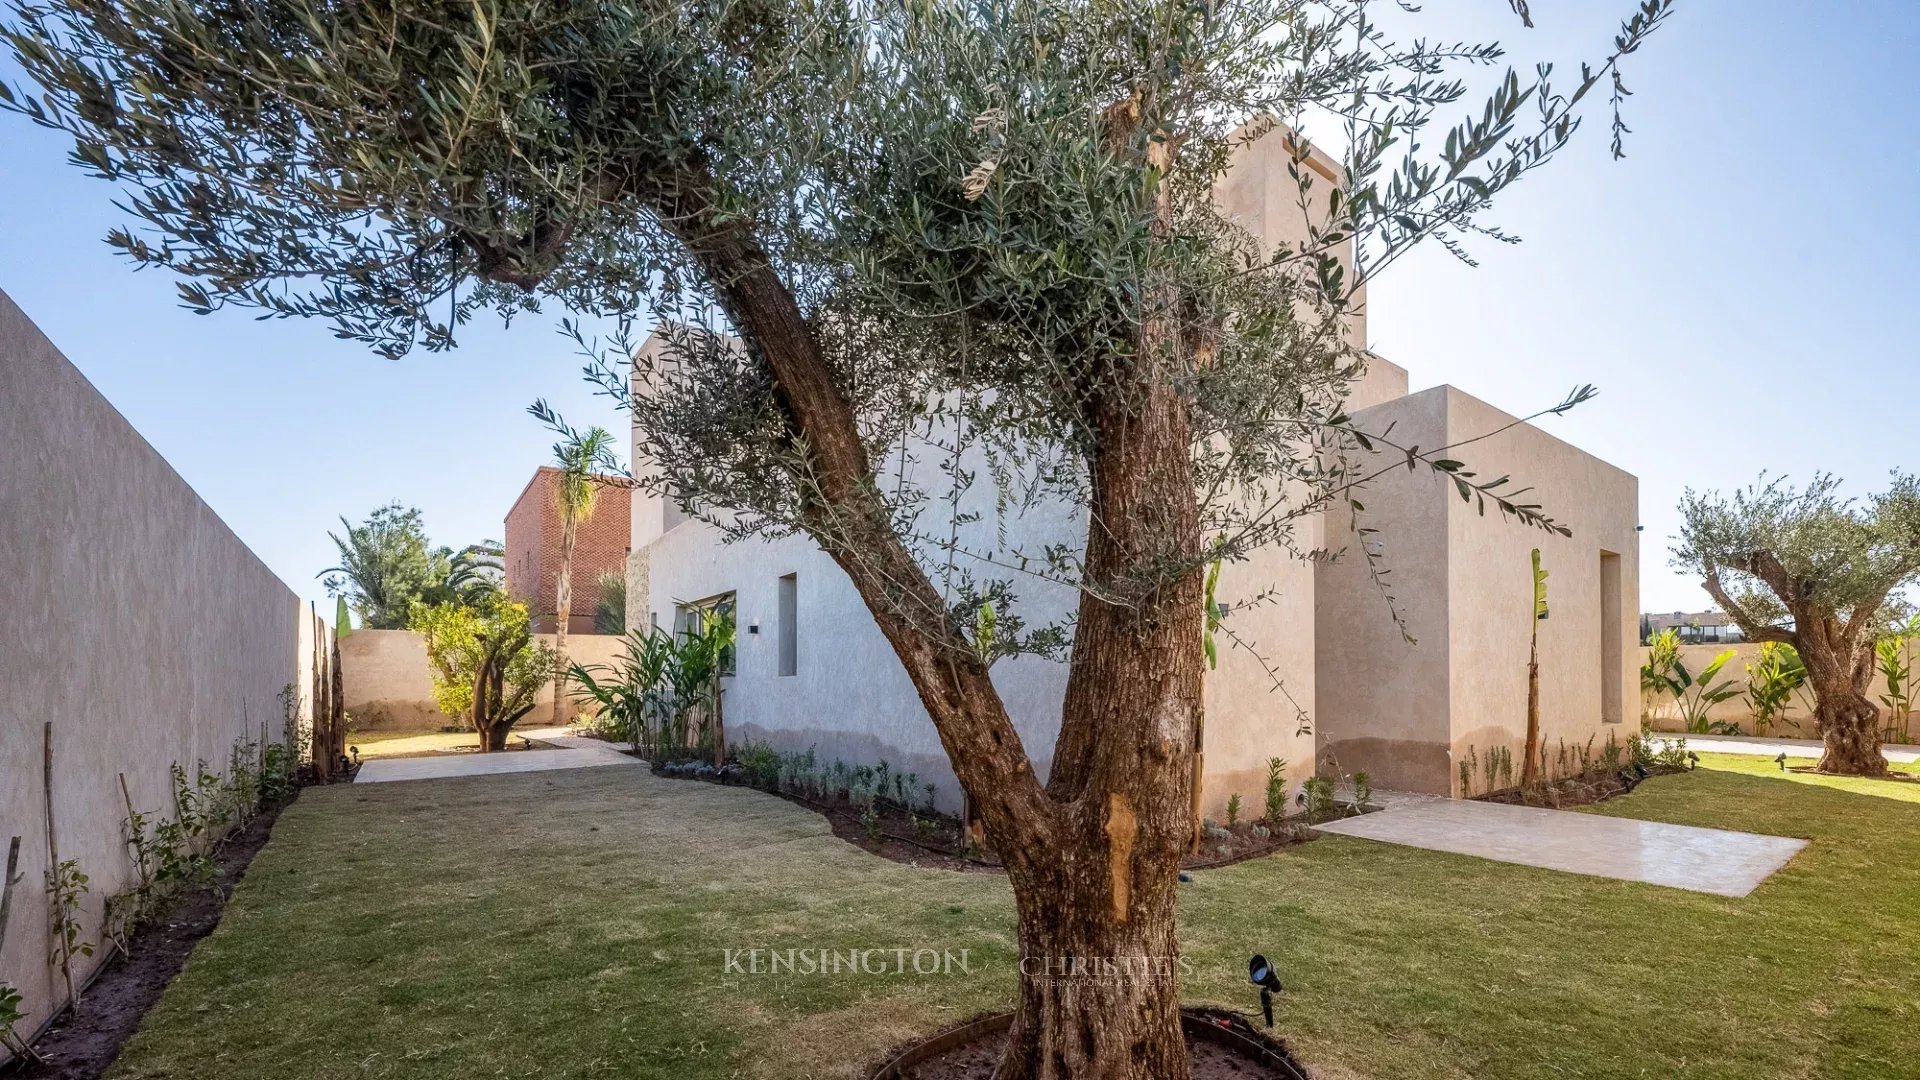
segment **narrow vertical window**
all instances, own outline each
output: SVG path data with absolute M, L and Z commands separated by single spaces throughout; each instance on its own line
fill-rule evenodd
M 778 579 L 778 628 L 779 640 L 778 673 L 782 676 L 797 676 L 797 575 L 789 574 Z
M 1621 559 L 1617 553 L 1600 551 L 1600 654 L 1601 716 L 1604 723 L 1620 723 L 1624 721 L 1623 700 L 1625 675 L 1623 666 L 1622 637 L 1623 627 L 1621 606 L 1622 598 Z

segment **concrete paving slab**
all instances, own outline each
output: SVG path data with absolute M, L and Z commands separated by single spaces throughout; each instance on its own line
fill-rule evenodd
M 1746 896 L 1808 843 L 1804 840 L 1466 800 L 1433 799 L 1401 802 L 1388 809 L 1319 826 L 1320 831 L 1561 871 L 1642 882 L 1732 897 Z
M 420 757 L 369 760 L 363 763 L 355 779 L 355 783 L 375 783 L 610 766 L 638 766 L 640 760 L 609 749 L 587 748 L 450 754 Z

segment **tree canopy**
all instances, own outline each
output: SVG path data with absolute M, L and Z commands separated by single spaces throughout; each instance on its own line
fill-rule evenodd
M 420 633 L 425 641 L 437 704 L 448 717 L 467 721 L 481 734 L 483 750 L 501 749 L 507 730 L 534 707 L 537 691 L 551 676 L 556 663 L 556 652 L 532 638 L 530 617 L 526 606 L 495 591 L 472 605 L 459 602 L 413 603 L 407 627 Z
M 399 629 L 407 627 L 411 605 L 417 600 L 432 604 L 451 601 L 476 602 L 499 588 L 503 579 L 501 546 L 489 540 L 455 551 L 447 547 L 430 547 L 421 510 L 395 503 L 375 509 L 360 526 L 341 518 L 344 534 L 328 533 L 338 552 L 339 564 L 320 573 L 328 595 L 342 597 L 360 614 L 363 627 L 371 629 Z
M 1687 489 L 1681 505 L 1682 527 L 1673 555 L 1674 565 L 1701 574 L 1706 590 L 1751 640 L 1793 642 L 1797 618 L 1812 615 L 1836 618 L 1871 637 L 1879 633 L 1883 615 L 1900 591 L 1920 578 L 1920 478 L 1895 471 L 1886 490 L 1861 500 L 1840 496 L 1841 480 L 1829 474 L 1816 474 L 1805 487 L 1792 486 L 1785 477 L 1766 478 L 1729 495 Z

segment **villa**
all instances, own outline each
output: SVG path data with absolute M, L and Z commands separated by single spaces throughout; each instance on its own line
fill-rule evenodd
M 1483 514 L 1431 471 L 1387 467 L 1361 498 L 1383 585 L 1361 557 L 1352 509 L 1342 506 L 1299 524 L 1298 548 L 1345 552 L 1335 559 L 1306 561 L 1276 547 L 1226 570 L 1219 591 L 1231 633 L 1206 681 L 1202 779 L 1205 812 L 1218 815 L 1236 792 L 1252 806 L 1264 791 L 1270 758 L 1283 758 L 1290 785 L 1311 775 L 1368 772 L 1375 787 L 1447 795 L 1460 794 L 1459 763 L 1505 746 L 1517 762 L 1525 731 L 1532 602 L 1530 551 L 1538 547 L 1549 576 L 1550 616 L 1539 625 L 1543 748 L 1582 747 L 1627 737 L 1622 725 L 1638 692 L 1638 485 L 1635 477 L 1449 385 L 1410 392 L 1406 369 L 1373 356 L 1347 403 L 1358 428 L 1429 449 L 1479 438 L 1457 454 L 1481 476 L 1509 475 L 1573 534 L 1568 538 Z M 632 497 L 627 625 L 679 627 L 696 608 L 730 608 L 739 631 L 734 670 L 723 682 L 728 740 L 754 739 L 853 763 L 887 762 L 935 782 L 944 807 L 957 807 L 960 795 L 930 719 L 846 575 L 806 536 L 729 543 L 666 499 L 636 490 Z M 1223 183 L 1222 204 L 1269 245 L 1286 238 L 1297 213 L 1286 132 L 1277 130 L 1247 147 Z M 996 679 L 1028 751 L 1042 769 L 1049 759 L 1067 679 L 1065 664 L 1022 656 L 996 666 Z M 961 532 L 975 549 L 1031 550 L 1048 541 L 1075 543 L 1085 532 L 1082 510 L 1058 504 L 997 522 L 990 492 L 968 492 L 962 504 L 983 513 Z M 1023 583 L 1020 601 L 1030 623 L 1069 614 L 1076 603 L 1072 589 Z M 1306 164 L 1331 184 L 1337 168 L 1316 150 Z M 1356 346 L 1367 341 L 1363 303 L 1349 325 Z M 1375 453 L 1385 467 L 1401 456 L 1385 447 Z M 1271 589 L 1278 597 L 1243 603 Z

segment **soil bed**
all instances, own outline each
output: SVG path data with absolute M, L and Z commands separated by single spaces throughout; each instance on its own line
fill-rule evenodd
M 0 1074 L 13 1080 L 95 1080 L 105 1074 L 146 1013 L 178 973 L 197 943 L 217 926 L 228 898 L 259 850 L 268 842 L 275 819 L 288 803 L 266 810 L 228 837 L 212 857 L 218 872 L 215 882 L 182 897 L 177 905 L 138 931 L 128 943 L 128 953 L 111 960 L 81 993 L 79 1008 L 60 1014 L 32 1046 L 41 1059 L 0 1068 Z
M 1474 796 L 1474 800 L 1513 805 L 1543 807 L 1560 809 L 1600 803 L 1630 792 L 1643 779 L 1637 777 L 1630 782 L 1620 772 L 1566 777 L 1534 789 L 1509 788 Z M 1655 765 L 1646 770 L 1647 777 L 1673 774 L 1688 771 L 1677 766 Z
M 656 762 L 652 764 L 653 773 L 665 777 L 752 788 L 812 809 L 826 818 L 834 835 L 869 852 L 903 864 L 968 872 L 1003 873 L 1001 864 L 991 850 L 968 852 L 958 819 L 925 808 L 905 808 L 892 799 L 876 798 L 871 815 L 840 792 L 819 798 L 747 781 L 742 771 L 718 771 L 705 775 L 680 772 Z M 1280 829 L 1269 829 L 1262 824 L 1242 822 L 1231 828 L 1214 825 L 1198 850 L 1182 857 L 1182 870 L 1213 869 L 1265 855 L 1305 842 L 1314 836 L 1300 820 L 1290 818 Z
M 1307 1072 L 1290 1054 L 1284 1043 L 1254 1028 L 1237 1014 L 1211 1009 L 1187 1009 L 1182 1011 L 1192 1080 L 1306 1080 Z M 990 1080 L 1004 1051 L 1011 1014 L 1002 1014 L 966 1023 L 894 1052 L 885 1064 L 871 1074 L 871 1080 Z

